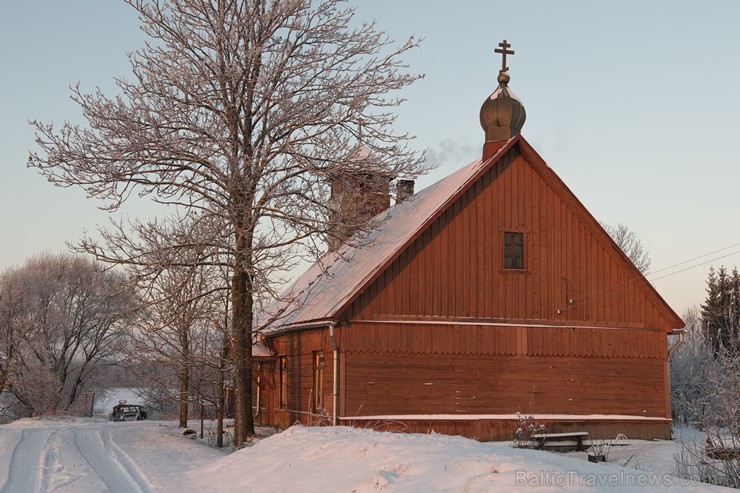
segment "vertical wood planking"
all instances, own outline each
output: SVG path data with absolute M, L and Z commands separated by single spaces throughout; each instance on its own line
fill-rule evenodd
M 492 301 L 496 293 L 496 289 L 494 283 L 494 273 L 493 260 L 495 253 L 493 250 L 494 244 L 495 231 L 493 227 L 493 218 L 491 210 L 491 205 L 494 186 L 491 185 L 491 176 L 494 170 L 488 170 L 483 177 L 482 195 L 478 199 L 482 204 L 482 208 L 483 225 L 477 229 L 483 232 L 483 237 L 479 239 L 483 255 L 483 260 L 479 267 L 482 271 L 484 297 L 481 303 L 483 310 L 478 316 L 485 318 L 493 317 L 494 310 Z
M 470 308 L 471 300 L 471 283 L 474 283 L 474 278 L 471 273 L 471 252 L 474 248 L 474 244 L 470 235 L 470 221 L 473 211 L 470 203 L 472 192 L 470 189 L 462 197 L 460 220 L 461 225 L 460 242 L 461 251 L 459 256 L 462 260 L 462 266 L 461 270 L 458 274 L 458 280 L 462 297 L 459 314 L 467 318 L 471 316 Z
M 611 245 L 602 241 L 602 234 L 573 209 L 573 204 L 564 198 L 519 154 L 511 151 L 490 169 L 401 254 L 358 299 L 349 314 L 363 318 L 386 317 L 411 317 L 474 318 L 512 320 L 541 320 L 559 323 L 574 322 L 661 327 L 669 322 L 643 287 L 636 284 L 634 275 Z M 524 232 L 525 268 L 523 273 L 503 270 L 503 232 L 512 230 Z
M 485 249 L 485 219 L 483 207 L 482 193 L 484 180 L 483 179 L 476 182 L 475 187 L 475 218 L 471 225 L 472 241 L 474 241 L 475 256 L 472 260 L 471 270 L 475 271 L 475 286 L 473 299 L 474 303 L 473 316 L 480 318 L 486 317 L 485 302 L 486 297 L 485 272 L 486 268 Z

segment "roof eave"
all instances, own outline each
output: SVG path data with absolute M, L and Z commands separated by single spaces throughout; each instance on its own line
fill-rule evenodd
M 298 322 L 278 327 L 264 332 L 264 336 L 267 338 L 271 338 L 285 333 L 303 330 L 307 330 L 319 328 L 323 328 L 338 324 L 338 320 L 330 318 L 302 322 Z

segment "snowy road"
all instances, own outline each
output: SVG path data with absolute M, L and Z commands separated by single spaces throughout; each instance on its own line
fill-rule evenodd
M 0 462 L 0 493 L 42 493 L 81 492 L 140 493 L 187 491 L 185 472 L 195 466 L 222 457 L 222 453 L 181 437 L 176 429 L 154 422 L 133 422 L 113 423 L 99 419 L 42 420 L 29 420 L 0 427 L 0 450 L 3 458 Z

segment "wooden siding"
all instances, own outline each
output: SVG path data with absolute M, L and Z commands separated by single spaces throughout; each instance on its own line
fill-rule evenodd
M 365 323 L 356 322 L 344 330 L 343 356 L 346 369 L 343 379 L 344 391 L 342 415 L 465 414 L 509 414 L 518 412 L 548 414 L 610 414 L 655 417 L 667 417 L 669 412 L 665 396 L 666 334 L 659 330 L 508 326 Z
M 368 322 L 364 323 L 355 321 L 345 335 L 345 350 L 353 352 L 370 352 L 404 354 L 435 354 L 552 356 L 598 358 L 655 359 L 665 361 L 667 354 L 667 334 L 655 329 L 621 329 L 588 327 L 496 326 L 481 324 L 461 324 Z
M 273 340 L 273 346 L 277 354 L 257 368 L 255 375 L 260 375 L 263 383 L 261 390 L 261 415 L 257 416 L 258 423 L 286 428 L 296 422 L 307 424 L 319 424 L 326 421 L 331 416 L 332 396 L 332 349 L 327 329 L 316 329 L 283 334 Z M 310 413 L 313 394 L 313 351 L 324 351 L 323 385 L 324 413 Z M 286 360 L 288 384 L 287 407 L 280 408 L 280 390 L 279 369 L 276 363 L 278 355 L 286 355 Z M 341 331 L 337 330 L 337 338 Z
M 666 334 L 657 330 L 510 326 L 365 323 L 356 323 L 336 329 L 340 352 L 340 416 L 439 414 L 511 414 L 516 412 L 542 414 L 594 414 L 666 417 L 669 412 L 665 398 L 665 354 L 654 349 L 666 345 Z M 288 407 L 279 408 L 279 368 L 269 359 L 262 361 L 257 368 L 261 383 L 261 409 L 257 422 L 285 428 L 296 422 L 307 424 L 329 424 L 332 404 L 332 351 L 327 328 L 287 333 L 276 337 L 272 343 L 277 353 L 287 355 L 288 383 Z M 325 355 L 324 382 L 325 413 L 309 414 L 312 391 L 312 352 L 323 349 Z M 452 425 L 466 429 L 465 436 L 478 437 L 479 426 L 485 426 L 492 438 L 502 431 L 492 424 L 474 426 L 469 424 Z M 660 434 L 665 425 L 655 427 L 645 437 Z M 425 423 L 409 423 L 410 429 L 421 431 Z
M 253 359 L 252 398 L 252 404 L 255 422 L 256 424 L 271 425 L 274 420 L 274 411 L 277 406 L 279 381 L 277 379 L 275 369 L 277 362 L 275 358 L 266 358 L 262 357 Z M 229 412 L 234 413 L 233 408 Z
M 671 322 L 654 294 L 644 287 L 645 280 L 626 264 L 623 256 L 565 187 L 543 177 L 542 164 L 532 165 L 516 149 L 512 149 L 404 250 L 349 308 L 343 319 L 393 319 L 426 316 L 444 319 L 466 319 L 544 321 L 548 323 L 632 326 L 671 331 Z M 524 233 L 524 270 L 503 269 L 503 234 L 508 231 Z
M 409 354 L 401 356 L 384 353 L 346 353 L 347 374 L 343 377 L 346 390 L 343 415 L 472 414 L 511 414 L 516 412 L 542 414 L 597 414 L 663 417 L 667 415 L 664 390 L 663 361 L 649 359 L 627 360 L 620 358 L 600 359 L 551 357 L 499 356 L 464 357 L 456 355 L 429 355 Z

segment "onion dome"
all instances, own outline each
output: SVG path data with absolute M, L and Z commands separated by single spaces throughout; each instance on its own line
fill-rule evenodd
M 506 54 L 514 54 L 514 51 L 506 49 L 510 46 L 505 40 L 499 44 L 502 48 L 494 51 L 503 54 L 503 63 L 497 79 L 499 84 L 497 88 L 484 102 L 480 111 L 480 123 L 485 132 L 486 142 L 506 140 L 520 133 L 526 118 L 525 108 L 521 102 L 508 87 L 510 77 L 507 72 L 506 59 Z

